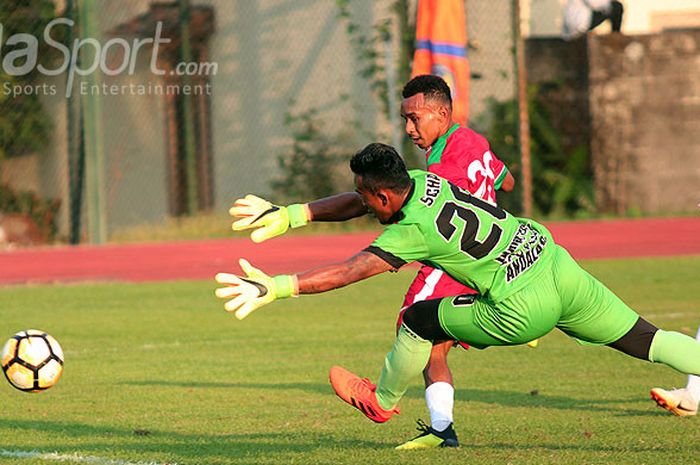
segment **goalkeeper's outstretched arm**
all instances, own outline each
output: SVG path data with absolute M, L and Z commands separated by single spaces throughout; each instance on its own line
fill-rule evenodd
M 309 202 L 307 205 L 310 211 L 311 221 L 328 222 L 345 221 L 362 216 L 368 213 L 368 209 L 364 204 L 360 195 L 355 192 L 347 192 Z
M 310 221 L 344 221 L 364 215 L 368 211 L 359 194 L 355 192 L 348 192 L 316 200 L 307 204 L 294 204 L 287 206 L 276 206 L 266 200 L 250 194 L 241 199 L 237 199 L 229 211 L 230 215 L 237 219 L 231 224 L 234 231 L 252 229 L 251 238 L 254 242 L 262 242 L 266 240 L 283 234 L 290 228 L 296 228 L 304 226 Z
M 296 275 L 298 290 L 298 294 L 312 294 L 325 292 L 345 286 L 394 269 L 391 265 L 373 253 L 362 251 L 344 261 L 299 273 Z
M 245 275 L 237 275 L 229 273 L 218 273 L 215 278 L 218 283 L 225 286 L 216 290 L 216 296 L 227 300 L 224 306 L 225 310 L 235 315 L 238 319 L 242 319 L 258 308 L 275 300 L 303 294 L 311 294 L 324 292 L 346 286 L 395 268 L 377 255 L 363 251 L 344 261 L 292 275 L 269 276 L 262 271 L 254 267 L 244 259 L 239 260 L 240 265 Z

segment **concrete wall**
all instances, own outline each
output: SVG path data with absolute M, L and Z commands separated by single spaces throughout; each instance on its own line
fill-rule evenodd
M 358 64 L 335 2 L 324 0 L 281 1 L 277 0 L 192 0 L 192 6 L 206 5 L 213 7 L 216 25 L 210 40 L 208 61 L 218 63 L 218 73 L 210 77 L 213 91 L 211 117 L 215 209 L 224 209 L 238 196 L 250 192 L 268 195 L 270 179 L 276 175 L 276 157 L 289 146 L 291 131 L 284 123 L 288 112 L 298 113 L 313 108 L 318 109 L 327 131 L 348 130 L 356 135 L 357 146 L 368 142 L 367 129 L 387 132 L 387 123 L 378 108 L 366 81 L 357 74 Z M 101 95 L 103 140 L 105 156 L 105 199 L 108 230 L 158 222 L 168 216 L 168 185 L 167 132 L 164 95 L 140 94 Z M 69 215 L 65 76 L 44 78 L 42 82 L 55 83 L 60 92 L 43 98 L 46 112 L 52 116 L 54 127 L 50 144 L 40 153 L 3 161 L 1 165 L 2 180 L 16 188 L 33 190 L 43 197 L 62 198 L 59 224 L 61 236 L 67 235 Z M 110 31 L 148 12 L 154 0 L 131 0 L 120 2 L 99 0 L 99 30 Z M 135 73 L 101 77 L 102 82 L 109 85 L 158 85 L 164 82 L 150 71 L 151 48 L 140 49 Z M 369 29 L 372 24 L 390 15 L 391 0 L 351 2 L 353 21 Z M 97 38 L 103 44 L 112 37 L 106 33 Z
M 47 145 L 44 149 L 38 152 L 5 159 L 0 162 L 0 182 L 9 186 L 16 191 L 33 191 L 43 198 L 60 199 L 61 203 L 57 219 L 58 226 L 60 231 L 66 231 L 69 219 L 68 193 L 69 189 L 67 158 L 67 126 L 65 97 L 61 90 L 65 88 L 65 80 L 63 75 L 45 79 L 44 83 L 48 86 L 55 86 L 56 92 L 53 96 L 50 91 L 39 95 L 45 112 L 52 116 L 51 121 L 52 127 Z
M 360 66 L 344 21 L 339 19 L 336 1 L 325 0 L 191 0 L 191 6 L 209 6 L 214 10 L 215 24 L 210 40 L 207 60 L 218 64 L 218 73 L 212 77 L 211 122 L 214 209 L 223 210 L 238 196 L 250 192 L 269 195 L 271 178 L 278 176 L 276 157 L 288 150 L 292 134 L 285 122 L 288 113 L 298 114 L 316 108 L 326 131 L 334 134 L 343 133 L 355 148 L 368 143 L 371 132 L 378 133 L 388 142 L 392 140 L 390 123 L 380 110 L 367 81 L 358 74 Z M 167 106 L 162 95 L 120 95 L 101 95 L 105 162 L 105 201 L 108 230 L 158 222 L 169 215 L 168 175 L 168 129 L 165 119 Z M 466 0 L 471 70 L 480 77 L 472 81 L 470 100 L 472 115 L 477 116 L 486 109 L 485 101 L 492 97 L 502 100 L 513 98 L 512 14 L 509 2 L 493 2 L 489 0 Z M 61 197 L 60 234 L 67 235 L 69 219 L 66 105 L 64 75 L 56 80 L 59 95 L 44 98 L 46 111 L 53 116 L 54 126 L 51 143 L 42 153 L 3 162 L 0 172 L 18 188 L 32 188 L 42 197 Z M 139 22 L 135 19 L 148 15 L 155 0 L 95 0 L 99 10 L 98 29 L 104 33 L 97 38 L 103 45 L 112 37 L 110 31 Z M 353 0 L 350 4 L 353 22 L 359 25 L 367 37 L 373 25 L 392 17 L 393 0 Z M 138 64 L 134 75 L 100 76 L 105 84 L 163 85 L 162 78 L 150 72 L 151 48 L 145 47 L 138 53 Z M 141 30 L 132 37 L 123 36 L 130 42 L 136 37 L 152 37 L 150 31 Z M 396 132 L 401 132 L 398 111 L 395 107 Z M 411 3 L 411 15 L 415 12 L 416 0 Z
M 357 145 L 369 142 L 361 137 L 362 129 L 375 129 L 379 115 L 367 83 L 357 73 L 358 66 L 343 22 L 339 21 L 336 3 L 323 0 L 303 0 L 292 2 L 211 0 L 211 5 L 215 7 L 217 28 L 211 44 L 211 60 L 219 63 L 219 73 L 212 78 L 214 94 L 212 113 L 215 177 L 215 198 L 217 206 L 226 207 L 238 196 L 252 191 L 264 196 L 270 191 L 269 182 L 277 173 L 276 156 L 286 150 L 290 141 L 290 129 L 284 124 L 287 112 L 297 113 L 313 108 L 319 109 L 327 131 L 336 132 L 359 120 L 363 127 L 351 128 L 358 136 Z M 388 2 L 364 1 L 352 3 L 355 23 L 371 25 L 383 14 Z
M 472 78 L 470 85 L 470 119 L 478 118 L 481 114 L 487 110 L 487 101 L 492 98 L 501 101 L 512 99 L 515 95 L 516 86 L 514 69 L 512 20 L 513 14 L 510 1 L 475 0 L 466 0 L 465 4 L 467 20 L 467 34 L 469 45 L 468 53 Z
M 693 211 L 700 200 L 700 29 L 634 36 L 592 35 L 569 43 L 559 39 L 531 39 L 527 41 L 527 56 L 530 82 L 539 83 L 555 126 L 562 135 L 562 140 L 571 147 L 590 145 L 596 191 L 596 203 L 599 211 L 623 214 L 630 212 L 663 213 Z M 547 83 L 559 83 L 550 90 Z
M 104 168 L 106 173 L 105 204 L 107 211 L 108 231 L 127 225 L 158 222 L 168 216 L 168 206 L 165 107 L 163 96 L 154 94 L 138 95 L 125 93 L 121 95 L 106 95 L 101 97 L 103 112 L 103 142 L 105 154 L 105 164 Z M 150 55 L 140 54 L 135 75 L 121 75 L 102 79 L 105 84 L 121 86 L 136 85 L 151 81 L 155 84 L 157 80 L 152 78 L 150 71 Z
M 593 36 L 589 38 L 591 124 L 593 133 L 592 148 L 597 191 L 597 204 L 601 210 L 621 213 L 631 209 L 652 212 L 693 211 L 700 199 L 700 29 L 639 36 Z
M 588 78 L 589 70 L 586 39 L 581 39 L 569 42 L 559 39 L 531 38 L 526 41 L 526 60 L 529 83 L 538 85 L 538 90 L 542 101 L 551 116 L 553 126 L 560 133 L 563 149 L 568 153 L 579 146 L 589 149 L 591 139 Z

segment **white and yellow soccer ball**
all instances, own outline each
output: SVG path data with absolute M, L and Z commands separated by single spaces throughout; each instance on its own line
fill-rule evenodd
M 20 331 L 9 339 L 3 347 L 1 357 L 2 369 L 7 379 L 12 386 L 24 392 L 40 392 L 49 388 L 56 384 L 63 372 L 64 358 L 62 348 L 54 338 L 44 331 L 30 329 L 25 331 Z

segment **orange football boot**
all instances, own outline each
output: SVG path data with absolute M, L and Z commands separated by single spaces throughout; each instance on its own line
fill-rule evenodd
M 372 384 L 368 378 L 360 378 L 351 372 L 339 366 L 334 366 L 330 369 L 329 376 L 330 382 L 338 397 L 359 410 L 368 418 L 377 423 L 382 423 L 387 421 L 395 414 L 400 414 L 398 407 L 390 410 L 383 409 L 379 404 L 375 393 L 376 385 Z

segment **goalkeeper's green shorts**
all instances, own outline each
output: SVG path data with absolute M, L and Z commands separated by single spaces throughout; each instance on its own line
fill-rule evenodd
M 537 282 L 519 291 L 500 302 L 494 303 L 480 296 L 462 296 L 445 298 L 440 301 L 438 313 L 441 326 L 450 336 L 478 348 L 500 345 L 514 345 L 526 343 L 543 336 L 556 327 L 583 344 L 599 345 L 612 343 L 627 333 L 636 322 L 639 316 L 600 282 L 579 266 L 564 248 L 557 246 L 549 269 L 543 272 Z

